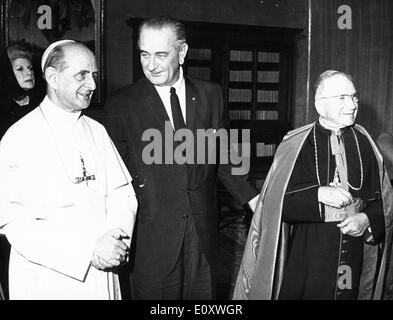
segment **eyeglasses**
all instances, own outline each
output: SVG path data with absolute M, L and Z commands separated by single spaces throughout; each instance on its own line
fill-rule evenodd
M 359 101 L 359 93 L 356 93 L 351 95 L 347 94 L 337 95 L 336 96 L 320 97 L 319 99 L 337 98 L 338 98 L 342 101 L 345 101 L 346 98 L 350 98 L 353 102 L 353 103 L 357 104 Z

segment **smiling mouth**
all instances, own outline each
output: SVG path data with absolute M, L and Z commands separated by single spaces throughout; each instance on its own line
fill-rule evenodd
M 79 96 L 83 98 L 82 99 L 87 101 L 90 100 L 91 96 L 91 93 L 87 94 L 78 93 Z

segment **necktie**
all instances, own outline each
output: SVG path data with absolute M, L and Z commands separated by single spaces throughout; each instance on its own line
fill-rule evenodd
M 173 122 L 175 130 L 181 129 L 186 127 L 182 113 L 180 106 L 180 103 L 178 97 L 176 93 L 176 89 L 172 86 L 170 89 L 170 99 Z

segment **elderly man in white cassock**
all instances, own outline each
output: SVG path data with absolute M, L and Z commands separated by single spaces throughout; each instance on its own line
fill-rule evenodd
M 12 126 L 0 142 L 0 232 L 5 234 L 11 245 L 9 275 L 10 299 L 121 299 L 118 277 L 115 271 L 117 266 L 126 261 L 134 226 L 137 204 L 130 176 L 106 131 L 99 123 L 80 113 L 89 106 L 96 84 L 97 69 L 94 55 L 85 45 L 69 40 L 64 40 L 52 44 L 45 52 L 42 58 L 42 68 L 47 84 L 47 95 L 38 107 Z

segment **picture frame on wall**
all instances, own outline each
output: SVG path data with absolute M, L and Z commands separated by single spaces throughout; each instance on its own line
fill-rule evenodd
M 99 75 L 97 78 L 96 89 L 91 103 L 92 107 L 99 107 L 103 105 L 104 97 L 103 39 L 104 5 L 104 0 L 2 0 L 1 7 L 1 52 L 4 53 L 7 46 L 17 43 L 24 44 L 31 48 L 36 71 L 40 74 L 40 61 L 43 53 L 48 46 L 53 42 L 64 39 L 71 39 L 83 43 L 95 53 Z

